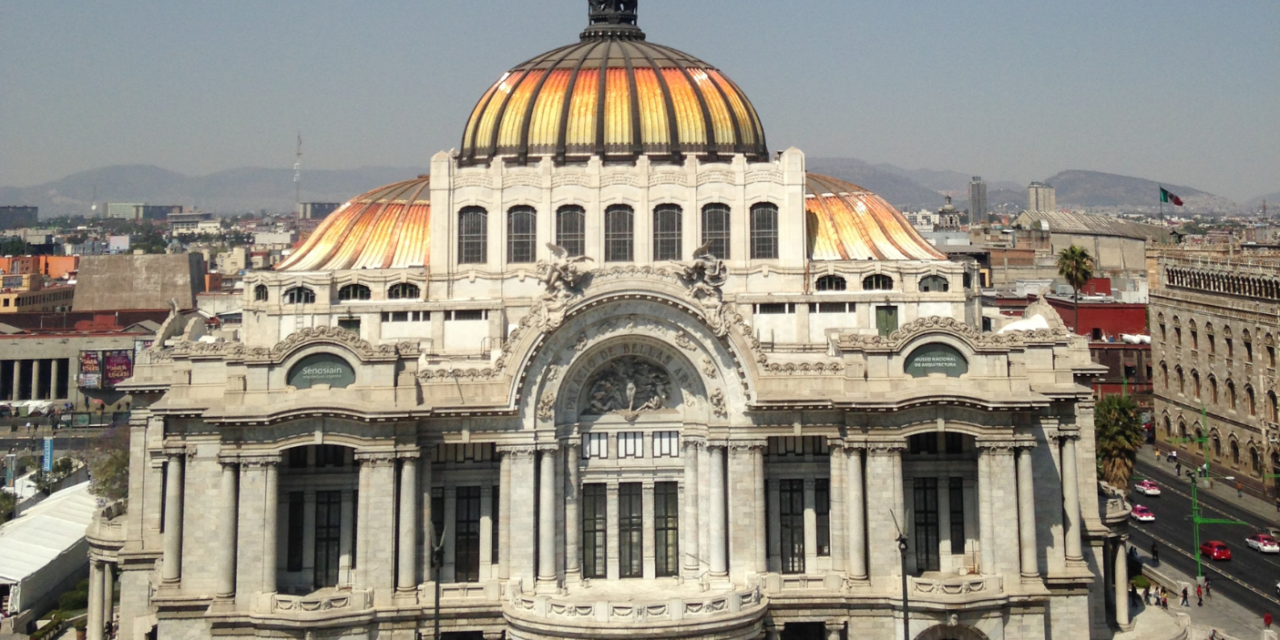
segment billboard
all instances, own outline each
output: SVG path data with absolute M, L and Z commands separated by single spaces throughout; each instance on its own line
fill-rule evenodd
M 100 353 L 96 351 L 82 351 L 80 355 L 80 372 L 78 376 L 78 385 L 82 388 L 87 388 L 94 389 L 101 388 L 101 376 L 102 370 Z
M 133 360 L 132 350 L 114 350 L 103 352 L 103 385 L 109 387 L 113 387 L 132 376 Z

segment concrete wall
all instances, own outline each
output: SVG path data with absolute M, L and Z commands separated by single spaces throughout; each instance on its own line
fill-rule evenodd
M 196 308 L 196 295 L 203 290 L 205 267 L 202 257 L 197 254 L 174 254 L 170 255 L 141 255 L 87 256 L 81 262 L 73 307 L 74 311 L 92 311 L 134 309 L 167 309 L 173 298 L 181 309 Z

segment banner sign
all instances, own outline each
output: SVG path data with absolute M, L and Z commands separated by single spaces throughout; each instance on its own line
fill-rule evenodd
M 331 388 L 345 388 L 355 383 L 355 371 L 346 360 L 336 355 L 324 353 L 309 355 L 300 361 L 289 371 L 287 378 L 287 384 L 299 389 L 308 389 L 323 383 Z
M 79 387 L 95 389 L 101 387 L 101 373 L 102 373 L 100 352 L 95 351 L 82 351 L 80 355 Z
M 52 471 L 53 465 L 54 449 L 52 437 L 44 437 L 43 456 L 43 462 L 42 467 L 43 471 L 47 473 Z
M 104 376 L 103 381 L 106 386 L 112 387 L 132 376 L 133 363 L 131 350 L 104 351 Z
M 925 377 L 931 374 L 943 374 L 949 377 L 958 377 L 968 372 L 968 362 L 959 351 L 948 345 L 940 343 L 933 343 L 920 346 L 908 356 L 904 367 L 905 373 L 914 377 Z

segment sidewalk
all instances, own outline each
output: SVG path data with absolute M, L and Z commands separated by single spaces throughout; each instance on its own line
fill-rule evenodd
M 1210 484 L 1206 479 L 1200 478 L 1199 491 L 1207 492 L 1224 501 L 1242 508 L 1265 520 L 1273 526 L 1280 526 L 1280 512 L 1277 508 L 1275 502 L 1270 502 L 1253 495 L 1247 490 L 1239 498 L 1234 483 L 1217 479 Z M 1138 454 L 1139 461 L 1149 465 L 1156 459 L 1153 445 L 1144 445 Z M 1185 475 L 1188 469 L 1201 463 L 1199 456 L 1187 456 L 1180 453 L 1184 483 L 1186 480 Z M 1175 468 L 1174 463 L 1165 462 L 1166 451 L 1161 449 L 1159 462 L 1154 465 L 1163 472 L 1173 475 Z
M 1138 550 L 1138 554 L 1143 564 L 1143 572 L 1155 585 L 1170 582 L 1187 586 L 1189 607 L 1180 607 L 1181 587 L 1168 593 L 1169 605 L 1168 612 L 1172 617 L 1179 613 L 1188 615 L 1193 626 L 1225 633 L 1231 637 L 1249 639 L 1261 637 L 1263 630 L 1262 621 L 1257 615 L 1218 593 L 1205 598 L 1203 606 L 1196 606 L 1195 580 L 1166 563 L 1154 565 L 1148 553 Z M 1131 610 L 1136 611 L 1155 608 L 1144 604 Z

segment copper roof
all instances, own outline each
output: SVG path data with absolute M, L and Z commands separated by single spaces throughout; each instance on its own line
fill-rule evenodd
M 430 250 L 430 207 L 427 175 L 415 179 L 381 187 L 353 199 L 328 216 L 303 244 L 291 256 L 275 268 L 284 271 L 326 271 L 347 269 L 424 267 L 428 265 Z
M 897 210 L 881 197 L 859 186 L 822 175 L 809 173 L 807 177 L 805 206 L 808 218 L 808 248 L 811 260 L 944 260 L 946 256 L 929 244 Z
M 647 42 L 642 31 L 626 20 L 634 21 L 634 11 L 620 24 L 609 24 L 594 15 L 580 42 L 556 49 L 522 63 L 503 75 L 479 100 L 465 128 L 459 159 L 463 165 L 485 163 L 498 156 L 512 157 L 518 162 L 551 155 L 558 162 L 584 161 L 592 156 L 610 159 L 634 159 L 643 154 L 679 162 L 685 154 L 714 157 L 741 153 L 758 162 L 769 159 L 764 131 L 754 107 L 736 85 L 713 66 L 677 50 Z

